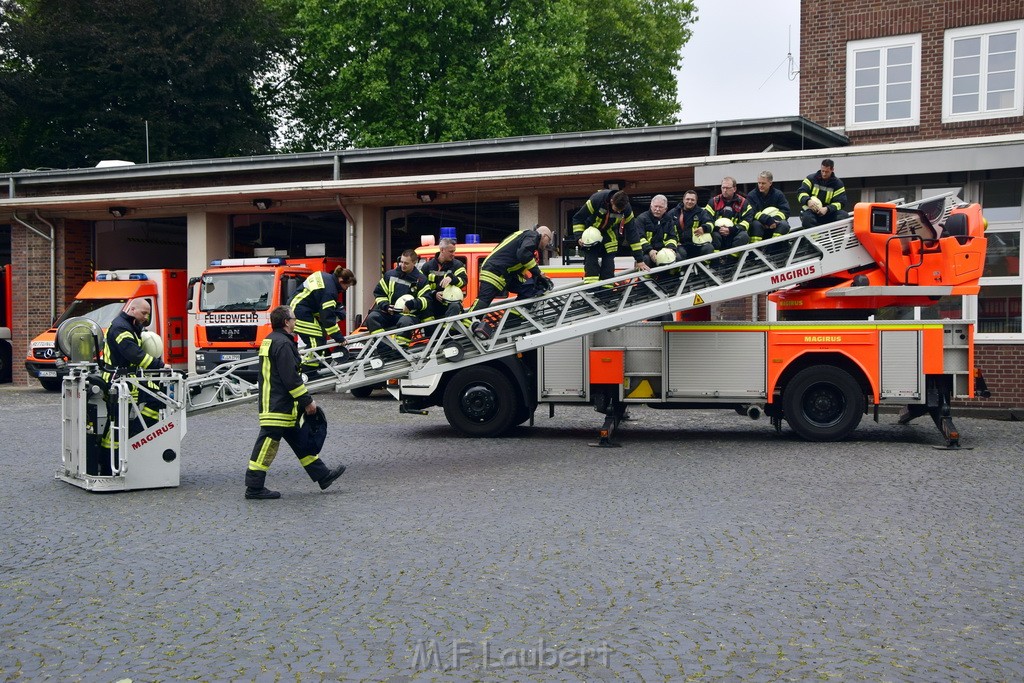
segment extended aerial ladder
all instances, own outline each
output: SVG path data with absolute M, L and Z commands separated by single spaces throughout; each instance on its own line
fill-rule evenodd
M 952 193 L 905 205 L 859 205 L 861 234 L 854 230 L 854 219 L 796 231 L 790 234 L 645 271 L 624 273 L 604 281 L 559 287 L 536 299 L 504 301 L 485 309 L 398 330 L 350 336 L 347 349 L 329 345 L 310 350 L 322 367 L 306 379 L 310 391 L 341 391 L 400 378 L 412 379 L 466 367 L 648 319 L 813 281 L 838 273 L 852 274 L 872 267 L 884 272 L 884 281 L 839 295 L 880 297 L 906 296 L 909 287 L 925 303 L 938 296 L 977 293 L 977 278 L 984 261 L 984 243 L 973 276 L 962 266 L 963 284 L 948 274 L 922 272 L 923 255 L 937 248 L 939 232 L 948 225 L 948 233 L 962 228 L 950 216 L 966 207 Z M 243 379 L 237 371 L 259 361 L 255 359 L 223 365 L 209 373 L 184 380 L 173 372 L 154 375 L 169 388 L 158 393 L 166 405 L 163 418 L 134 437 L 128 437 L 128 416 L 139 414 L 130 389 L 144 384 L 131 377 L 116 379 L 110 393 L 119 397 L 119 451 L 98 456 L 110 459 L 116 481 L 121 470 L 131 469 L 131 452 L 154 450 L 153 463 L 176 461 L 187 413 L 196 414 L 256 399 L 256 383 Z M 97 429 L 98 420 L 82 407 L 95 393 L 96 366 L 87 355 L 75 364 L 64 388 L 65 446 L 61 478 L 94 491 L 147 487 L 102 479 L 87 472 L 84 432 Z M 472 321 L 486 316 L 495 327 L 492 337 L 483 341 L 469 332 Z M 406 347 L 395 344 L 393 335 L 409 336 L 416 330 L 419 340 Z M 179 428 L 159 431 L 169 421 Z M 964 244 L 973 238 L 963 231 Z

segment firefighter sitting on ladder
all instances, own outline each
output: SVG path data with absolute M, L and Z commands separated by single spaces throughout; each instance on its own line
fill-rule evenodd
M 356 278 L 351 270 L 339 266 L 331 273 L 317 271 L 309 276 L 291 300 L 290 305 L 296 317 L 295 331 L 307 348 L 323 346 L 328 336 L 336 343 L 342 346 L 345 342 L 345 337 L 339 326 L 346 320 L 344 306 L 339 306 L 339 300 L 347 289 L 356 284 Z M 316 368 L 319 364 L 310 352 L 303 357 L 302 366 L 308 369 Z
M 425 263 L 420 270 L 426 279 L 428 284 L 427 297 L 429 306 L 424 321 L 438 318 L 458 315 L 462 313 L 462 303 L 467 279 L 466 264 L 456 257 L 456 241 L 450 238 L 442 238 L 439 243 L 439 249 L 436 255 Z
M 366 316 L 365 325 L 370 333 L 410 326 L 420 322 L 426 314 L 428 286 L 427 279 L 416 267 L 418 258 L 414 250 L 408 249 L 402 252 L 397 267 L 387 271 L 375 287 L 373 293 L 375 298 L 374 309 Z M 407 345 L 411 340 L 411 332 L 407 332 L 394 336 L 394 341 L 401 345 Z
M 553 283 L 541 272 L 536 255 L 548 247 L 552 239 L 552 231 L 546 226 L 538 225 L 533 228 L 516 232 L 504 239 L 486 258 L 479 268 L 478 298 L 470 310 L 479 310 L 489 307 L 494 299 L 507 292 L 516 293 L 518 298 L 531 298 L 551 289 Z M 472 324 L 472 333 L 481 340 L 489 340 L 495 331 L 485 319 Z M 525 275 L 527 271 L 532 275 L 528 281 Z
M 106 334 L 102 357 L 105 368 L 102 374 L 103 383 L 108 387 L 115 376 L 142 370 L 155 370 L 165 367 L 161 356 L 153 355 L 143 348 L 144 327 L 150 321 L 151 309 L 150 302 L 142 297 L 130 301 L 109 326 Z M 138 386 L 133 385 L 131 391 L 132 397 L 138 404 L 139 414 L 131 418 L 129 424 L 129 436 L 134 436 L 144 429 L 144 421 L 155 422 L 160 418 L 159 410 L 165 406 L 164 402 L 144 389 L 140 391 Z M 113 428 L 117 418 L 116 397 L 110 397 L 108 422 L 99 443 L 103 449 L 117 448 L 118 444 L 113 436 Z M 98 474 L 108 476 L 112 474 L 109 459 L 100 457 Z M 146 388 L 155 392 L 159 389 L 154 383 L 147 383 Z

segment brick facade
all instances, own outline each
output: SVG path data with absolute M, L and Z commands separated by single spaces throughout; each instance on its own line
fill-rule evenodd
M 846 43 L 852 41 L 921 33 L 921 81 L 920 124 L 912 127 L 846 131 L 852 145 L 929 140 L 1024 132 L 1024 117 L 1017 117 L 942 124 L 943 52 L 946 29 L 1024 19 L 1024 3 L 989 0 L 890 0 L 851 0 L 842 4 L 814 2 L 801 2 L 801 87 L 799 108 L 802 116 L 832 129 L 846 129 Z
M 12 335 L 13 357 L 13 382 L 17 385 L 26 386 L 38 382 L 29 378 L 24 367 L 24 360 L 28 354 L 30 341 L 51 323 L 50 298 L 50 242 L 15 221 L 11 226 L 12 262 L 14 266 L 12 278 L 13 320 Z M 91 224 L 83 221 L 55 221 L 54 226 L 55 240 L 54 269 L 55 273 L 54 314 L 59 316 L 73 300 L 76 293 L 92 276 L 91 243 Z M 43 234 L 49 235 L 49 227 L 31 218 L 30 223 Z

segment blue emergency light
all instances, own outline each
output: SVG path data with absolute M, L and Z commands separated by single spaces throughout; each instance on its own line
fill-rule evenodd
M 148 280 L 148 276 L 143 273 L 130 273 L 129 276 L 129 280 Z

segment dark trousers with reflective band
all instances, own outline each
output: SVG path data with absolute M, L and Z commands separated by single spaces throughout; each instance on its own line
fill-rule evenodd
M 318 482 L 329 473 L 329 468 L 319 459 L 318 454 L 306 455 L 299 452 L 302 447 L 299 426 L 283 427 L 261 426 L 249 462 L 245 481 L 247 487 L 254 489 L 263 489 L 267 472 L 276 456 L 282 439 L 289 445 L 311 479 Z
M 140 415 L 134 415 L 129 418 L 129 438 L 135 436 L 160 419 L 160 410 L 165 407 L 165 403 L 160 399 L 146 391 L 133 386 L 131 393 L 138 406 Z M 106 427 L 98 443 L 103 451 L 98 457 L 99 471 L 87 473 L 108 476 L 112 474 L 108 452 L 112 447 L 115 451 L 119 448 L 119 444 L 114 433 L 118 418 L 118 404 L 116 396 L 111 395 L 107 401 L 108 417 Z M 153 383 L 146 383 L 147 388 L 158 394 L 159 387 Z M 105 382 L 110 382 L 110 373 L 104 373 Z M 129 410 L 130 416 L 133 411 Z
M 614 277 L 615 271 L 615 252 L 609 253 L 602 244 L 602 246 L 591 249 L 584 253 L 584 282 L 589 284 L 601 280 L 605 280 Z

